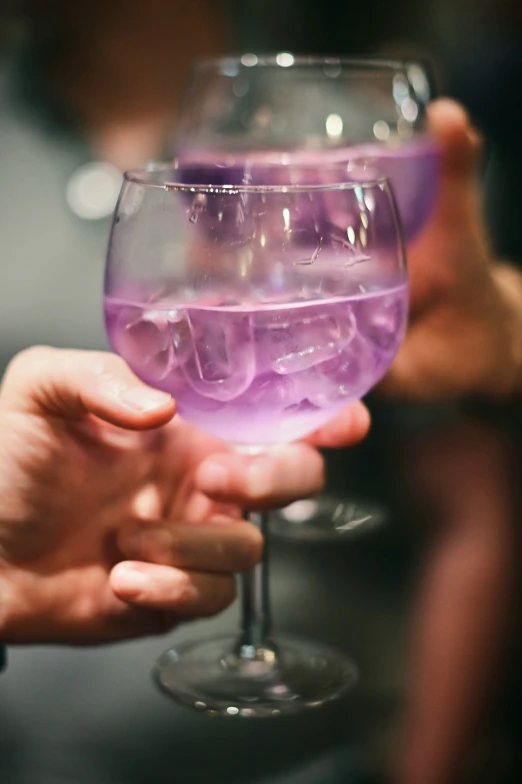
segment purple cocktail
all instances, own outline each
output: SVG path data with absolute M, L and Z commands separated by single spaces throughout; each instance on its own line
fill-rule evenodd
M 392 288 L 385 288 L 349 297 L 257 306 L 202 306 L 174 302 L 157 307 L 138 302 L 126 302 L 110 297 L 105 298 L 105 314 L 107 329 L 113 348 L 146 383 L 170 393 L 176 399 L 179 413 L 188 421 L 230 444 L 250 446 L 261 446 L 296 440 L 325 424 L 339 411 L 368 392 L 389 368 L 404 334 L 407 315 L 407 287 L 405 283 Z
M 407 315 L 407 286 L 403 243 L 394 196 L 386 180 L 310 185 L 300 163 L 296 185 L 285 166 L 248 164 L 249 184 L 235 182 L 236 164 L 223 167 L 192 161 L 192 167 L 206 174 L 207 184 L 196 184 L 196 172 L 167 165 L 126 174 L 112 228 L 106 272 L 104 305 L 107 330 L 113 348 L 148 385 L 173 394 L 182 418 L 237 450 L 253 453 L 309 435 L 377 383 L 393 360 L 405 331 Z M 321 705 L 339 696 L 356 682 L 357 672 L 349 656 L 312 641 L 272 635 L 267 583 L 267 549 L 263 562 L 242 578 L 242 619 L 239 635 L 186 642 L 166 652 L 158 661 L 153 675 L 160 688 L 176 700 L 213 715 L 275 716 Z M 248 511 L 247 518 L 267 536 L 267 514 Z
M 256 150 L 240 153 L 227 153 L 222 150 L 181 150 L 177 160 L 179 175 L 183 181 L 221 185 L 229 183 L 239 185 L 281 185 L 286 183 L 316 185 L 326 185 L 337 182 L 366 181 L 383 177 L 389 179 L 394 191 L 406 240 L 411 241 L 425 225 L 435 204 L 439 174 L 439 150 L 428 138 L 415 138 L 410 141 L 397 144 L 383 144 L 373 143 L 336 148 L 326 148 L 318 151 L 300 150 Z

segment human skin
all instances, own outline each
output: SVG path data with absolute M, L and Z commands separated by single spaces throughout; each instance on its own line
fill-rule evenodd
M 135 377 L 120 358 L 106 352 L 87 352 L 36 347 L 18 354 L 7 370 L 0 393 L 0 641 L 7 643 L 59 642 L 84 644 L 105 642 L 166 631 L 181 621 L 214 614 L 225 608 L 235 597 L 234 573 L 248 570 L 260 559 L 263 545 L 259 530 L 241 519 L 241 509 L 267 509 L 319 492 L 323 482 L 323 461 L 316 447 L 348 445 L 363 438 L 369 426 L 369 415 L 359 402 L 304 442 L 279 447 L 257 457 L 245 458 L 175 416 L 175 403 L 169 395 L 147 387 Z
M 411 316 L 406 338 L 392 367 L 381 387 L 381 392 L 400 399 L 431 402 L 472 397 L 500 401 L 516 397 L 521 393 L 522 373 L 522 277 L 517 269 L 496 259 L 490 245 L 481 211 L 481 191 L 479 183 L 480 140 L 462 107 L 450 100 L 440 98 L 429 107 L 429 128 L 441 151 L 441 180 L 437 204 L 430 223 L 409 250 L 408 259 L 411 299 Z

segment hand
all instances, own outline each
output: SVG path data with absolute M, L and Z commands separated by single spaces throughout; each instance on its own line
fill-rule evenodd
M 409 250 L 408 258 L 411 289 L 411 321 L 405 341 L 391 370 L 380 389 L 390 395 L 421 400 L 442 400 L 473 394 L 485 397 L 505 397 L 516 393 L 522 366 L 522 279 L 518 272 L 505 265 L 494 263 L 481 212 L 481 197 L 477 173 L 481 144 L 464 111 L 458 104 L 445 99 L 434 102 L 429 109 L 429 127 L 441 150 L 441 183 L 435 211 L 429 224 Z
M 7 370 L 0 393 L 0 640 L 7 643 L 40 642 L 97 643 L 166 631 L 180 621 L 220 612 L 234 599 L 234 572 L 250 569 L 261 556 L 262 542 L 258 530 L 241 519 L 240 509 L 276 506 L 319 491 L 322 483 L 322 459 L 313 445 L 332 446 L 354 442 L 364 436 L 370 422 L 365 408 L 359 403 L 304 443 L 285 446 L 259 458 L 245 459 L 176 417 L 174 401 L 167 395 L 148 388 L 135 378 L 122 360 L 108 353 L 69 351 L 39 347 L 18 354 Z

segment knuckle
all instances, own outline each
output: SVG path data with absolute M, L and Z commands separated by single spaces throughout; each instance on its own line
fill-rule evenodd
M 190 555 L 191 549 L 190 545 L 187 541 L 186 537 L 181 531 L 174 529 L 162 532 L 157 536 L 156 545 L 156 551 L 159 557 L 166 558 L 172 565 L 179 566 L 184 564 L 188 559 Z
M 173 566 L 183 566 L 189 554 L 189 548 L 183 533 L 172 528 L 153 528 L 145 525 L 132 532 L 129 543 L 126 548 L 127 554 L 131 554 L 135 557 L 140 557 L 152 563 Z
M 249 499 L 249 502 L 254 504 L 263 503 L 274 494 L 274 487 L 276 487 L 281 483 L 279 467 L 280 463 L 278 459 L 277 464 L 273 459 L 269 461 L 265 459 L 262 458 L 254 460 L 248 465 L 244 482 L 243 490 L 245 497 Z
M 70 623 L 77 627 L 85 627 L 92 623 L 97 619 L 105 618 L 110 615 L 110 612 L 100 607 L 98 601 L 89 593 L 77 595 L 71 603 L 68 611 Z

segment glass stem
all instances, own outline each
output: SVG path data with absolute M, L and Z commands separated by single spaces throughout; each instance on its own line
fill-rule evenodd
M 249 572 L 241 575 L 240 580 L 241 615 L 240 656 L 244 658 L 257 658 L 261 649 L 268 646 L 271 628 L 268 570 L 268 532 L 269 514 L 261 512 L 247 512 L 246 519 L 260 530 L 264 539 L 264 547 L 262 560 Z

